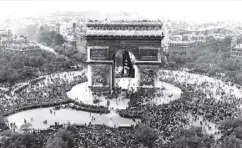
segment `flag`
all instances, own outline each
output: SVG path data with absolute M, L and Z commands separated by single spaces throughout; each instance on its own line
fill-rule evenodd
M 134 69 L 132 64 L 131 59 L 129 55 L 129 52 L 127 51 L 123 51 L 123 63 L 122 76 L 125 77 L 129 77 L 134 78 Z

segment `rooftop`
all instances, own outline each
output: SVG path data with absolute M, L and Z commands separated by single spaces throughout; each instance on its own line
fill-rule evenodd
M 159 20 L 89 20 L 89 23 L 88 21 L 87 26 L 90 25 L 94 25 L 98 24 L 103 25 L 122 25 L 120 24 L 125 25 L 162 25 L 162 22 Z
M 170 40 L 170 43 L 175 44 L 186 44 L 195 43 L 195 41 L 190 40 L 192 41 L 174 41 Z
M 122 31 L 110 30 L 106 31 L 102 31 L 98 30 L 99 31 L 94 30 L 96 31 L 87 31 L 87 35 L 90 36 L 95 36 L 93 35 L 100 36 L 107 36 L 105 35 L 110 36 L 163 36 L 162 32 L 160 31 L 138 31 L 134 30 L 130 31 L 128 30 Z
M 157 21 L 145 20 L 98 20 L 90 20 L 87 24 L 87 31 L 86 35 L 89 36 L 164 36 L 164 32 L 162 26 L 162 22 L 158 20 Z

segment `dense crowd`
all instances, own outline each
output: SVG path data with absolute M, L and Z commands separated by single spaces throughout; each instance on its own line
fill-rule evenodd
M 110 109 L 109 111 L 108 107 L 102 106 L 101 105 L 97 106 L 98 105 L 85 104 L 81 102 L 73 101 L 73 102 L 59 107 L 64 108 L 70 108 L 75 110 L 79 110 L 88 112 L 95 113 L 105 114 L 110 113 Z
M 78 147 L 94 148 L 103 147 L 107 148 L 116 147 L 125 147 L 127 146 L 135 148 L 136 147 L 141 147 L 141 144 L 136 141 L 135 142 L 134 131 L 131 129 L 118 129 L 110 128 L 106 126 L 90 126 L 88 127 L 80 128 L 76 131 L 78 131 L 78 140 L 79 142 Z
M 230 118 L 238 117 L 241 113 L 241 99 L 232 88 L 228 89 L 228 86 L 233 86 L 237 85 L 232 83 L 225 78 L 222 78 L 218 81 L 205 78 L 195 77 L 192 75 L 182 71 L 161 71 L 159 74 L 160 80 L 174 85 L 180 88 L 182 92 L 180 99 L 174 100 L 166 104 L 156 105 L 158 104 L 144 103 L 152 99 L 157 93 L 151 93 L 144 91 L 128 91 L 126 97 L 130 99 L 128 109 L 118 110 L 118 112 L 122 117 L 133 118 L 140 118 L 142 123 L 151 128 L 154 132 L 158 133 L 158 137 L 155 141 L 153 147 L 169 147 L 172 142 L 174 137 L 173 133 L 181 127 L 190 127 L 194 121 L 199 121 L 201 128 L 205 129 L 205 125 L 211 129 L 210 123 L 216 124 L 216 128 L 219 128 L 220 122 Z M 65 92 L 69 90 L 75 84 L 86 81 L 86 77 L 73 77 L 73 79 L 62 79 L 62 77 L 70 77 L 71 73 L 68 73 L 61 76 L 59 75 L 50 75 L 50 78 L 39 82 L 26 88 L 26 90 L 21 91 L 16 95 L 14 100 L 9 98 L 2 99 L 3 109 L 3 113 L 7 113 L 7 111 L 12 111 L 12 109 L 39 104 L 60 102 L 68 100 Z M 75 147 L 85 147 L 89 148 L 102 147 L 142 147 L 142 145 L 135 137 L 135 130 L 132 128 L 125 129 L 113 128 L 106 126 L 94 126 L 90 125 L 80 128 L 72 129 L 76 136 L 77 143 Z M 218 131 L 213 133 L 215 136 L 222 134 Z M 89 108 L 94 106 L 85 106 Z M 201 116 L 203 120 L 199 120 Z
M 130 99 L 129 108 L 125 110 L 121 110 L 120 113 L 122 116 L 129 117 L 141 117 L 143 123 L 148 125 L 159 133 L 160 138 L 156 142 L 158 148 L 160 144 L 168 144 L 173 141 L 173 137 L 172 133 L 180 127 L 188 127 L 196 121 L 200 121 L 199 122 L 204 131 L 207 126 L 211 131 L 211 123 L 215 123 L 215 128 L 219 128 L 219 123 L 224 120 L 231 118 L 238 117 L 241 113 L 240 105 L 242 104 L 240 96 L 236 96 L 234 89 L 229 89 L 225 86 L 231 86 L 236 85 L 227 80 L 227 78 L 220 78 L 221 81 L 201 80 L 201 79 L 188 74 L 186 76 L 184 72 L 162 71 L 160 74 L 160 80 L 165 82 L 170 83 L 182 89 L 182 94 L 180 99 L 172 101 L 167 104 L 158 105 L 150 104 L 144 104 L 143 101 L 148 99 L 152 99 L 154 94 L 146 93 L 143 91 L 133 93 L 130 95 Z M 217 129 L 213 134 L 217 136 L 221 134 Z M 198 119 L 201 117 L 202 120 Z
M 74 85 L 87 81 L 85 74 L 83 74 L 80 76 L 75 76 L 74 73 L 69 72 L 65 73 L 53 74 L 46 76 L 47 78 L 37 82 L 33 83 L 33 81 L 30 81 L 28 86 L 27 87 L 21 87 L 20 85 L 21 91 L 14 91 L 14 93 L 6 93 L 2 92 L 1 96 L 3 96 L 1 99 L 1 114 L 4 115 L 10 114 L 23 109 L 28 108 L 35 107 L 39 107 L 52 104 L 62 103 L 67 101 L 70 100 L 67 96 L 66 92 L 70 90 Z M 26 84 L 22 85 L 26 86 Z
M 241 98 L 233 94 L 233 89 L 227 90 L 226 85 L 236 85 L 227 81 L 226 78 L 221 80 L 224 82 L 218 81 L 216 82 L 207 80 L 201 81 L 202 78 L 192 77 L 192 75 L 187 75 L 183 72 L 172 72 L 174 71 L 166 72 L 160 72 L 160 80 L 171 83 L 177 86 L 183 90 L 183 93 L 180 99 L 172 102 L 168 104 L 161 105 L 157 113 L 162 112 L 162 113 L 167 109 L 167 113 L 163 114 L 163 119 L 157 121 L 161 123 L 158 127 L 162 126 L 165 128 L 170 127 L 169 123 L 177 125 L 175 126 L 171 124 L 172 130 L 168 129 L 167 130 L 163 129 L 162 131 L 166 131 L 171 134 L 175 127 L 183 125 L 180 123 L 182 123 L 186 126 L 188 126 L 190 119 L 188 118 L 192 118 L 192 120 L 197 120 L 201 115 L 204 120 L 200 121 L 201 125 L 208 125 L 208 122 L 212 122 L 218 125 L 222 121 L 226 119 L 236 117 L 241 114 L 240 106 L 241 102 Z M 153 106 L 151 110 L 157 110 Z M 168 122 L 169 125 L 163 123 L 166 122 Z M 155 115 L 154 118 L 160 117 Z M 191 114 L 193 116 L 187 116 Z M 213 134 L 219 134 L 218 132 Z

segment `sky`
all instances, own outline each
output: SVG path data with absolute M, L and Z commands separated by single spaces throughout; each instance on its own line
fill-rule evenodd
M 101 1 L 103 0 L 96 1 L 92 0 L 86 1 L 67 1 L 63 0 L 59 1 L 58 0 L 46 1 L 48 0 L 40 1 L 21 1 L 11 1 L 4 0 L 6 1 L 0 1 L 0 19 L 6 19 L 9 15 L 16 16 L 44 15 L 50 12 L 61 11 L 89 11 L 96 10 L 94 11 L 115 12 L 134 12 L 138 13 L 142 16 L 147 17 L 153 19 L 158 19 L 162 17 L 187 21 L 198 22 L 212 22 L 216 21 L 225 20 L 242 21 L 242 1 L 221 1 L 217 0 L 211 1 L 206 0 L 200 1 L 186 1 L 182 0 L 176 1 L 177 0 L 165 1 L 127 1 L 128 0 L 120 1 Z

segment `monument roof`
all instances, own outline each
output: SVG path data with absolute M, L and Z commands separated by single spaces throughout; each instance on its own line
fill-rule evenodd
M 163 25 L 161 21 L 159 20 L 90 20 L 87 24 L 87 31 L 86 35 L 89 36 L 164 36 L 164 34 L 162 26 Z
M 116 25 L 150 25 L 148 26 L 152 25 L 156 25 L 161 26 L 163 25 L 161 21 L 159 20 L 143 20 L 145 19 L 141 20 L 131 20 L 125 19 L 127 20 L 90 20 L 87 22 L 87 26 L 105 25 L 113 25 L 111 26 Z

